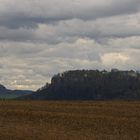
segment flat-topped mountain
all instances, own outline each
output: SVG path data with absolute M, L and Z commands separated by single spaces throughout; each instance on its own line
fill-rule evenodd
M 54 76 L 53 77 L 50 84 L 47 83 L 46 85 L 32 94 L 28 96 L 23 97 L 23 99 L 39 99 L 46 100 L 44 99 L 51 100 L 103 100 L 122 99 L 139 100 L 140 98 L 140 73 L 130 70 L 132 71 L 120 71 L 116 69 L 114 69 L 110 72 L 106 71 L 92 70 L 83 70 L 67 71 L 63 73 L 58 74 Z

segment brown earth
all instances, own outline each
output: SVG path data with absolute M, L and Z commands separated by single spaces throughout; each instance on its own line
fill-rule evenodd
M 0 101 L 0 140 L 95 140 L 140 140 L 140 102 L 126 101 L 100 101 L 96 102 L 92 101 L 79 101 L 75 102 L 59 101 Z

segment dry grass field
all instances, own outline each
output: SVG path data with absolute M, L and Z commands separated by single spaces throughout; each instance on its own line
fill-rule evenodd
M 90 101 L 88 102 L 68 102 L 64 101 L 60 102 L 56 101 L 0 101 L 0 140 L 140 140 L 140 102 L 125 102 L 121 101 L 95 102 Z

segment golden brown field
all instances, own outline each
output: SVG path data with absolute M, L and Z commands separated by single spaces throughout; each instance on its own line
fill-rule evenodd
M 70 102 L 62 101 L 64 102 L 52 101 L 0 101 L 0 139 L 3 140 L 140 140 L 140 102 L 122 102 L 124 101 L 94 102 L 91 101 L 87 102 Z

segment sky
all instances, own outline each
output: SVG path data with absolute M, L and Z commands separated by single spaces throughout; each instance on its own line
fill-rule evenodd
M 52 76 L 57 73 L 69 70 L 82 69 L 97 69 L 102 70 L 104 69 L 109 70 L 113 68 L 117 68 L 123 70 L 140 70 L 140 0 L 50 0 L 0 0 L 0 83 L 9 88 L 16 89 L 30 89 L 35 90 L 43 86 L 46 82 L 50 82 Z

